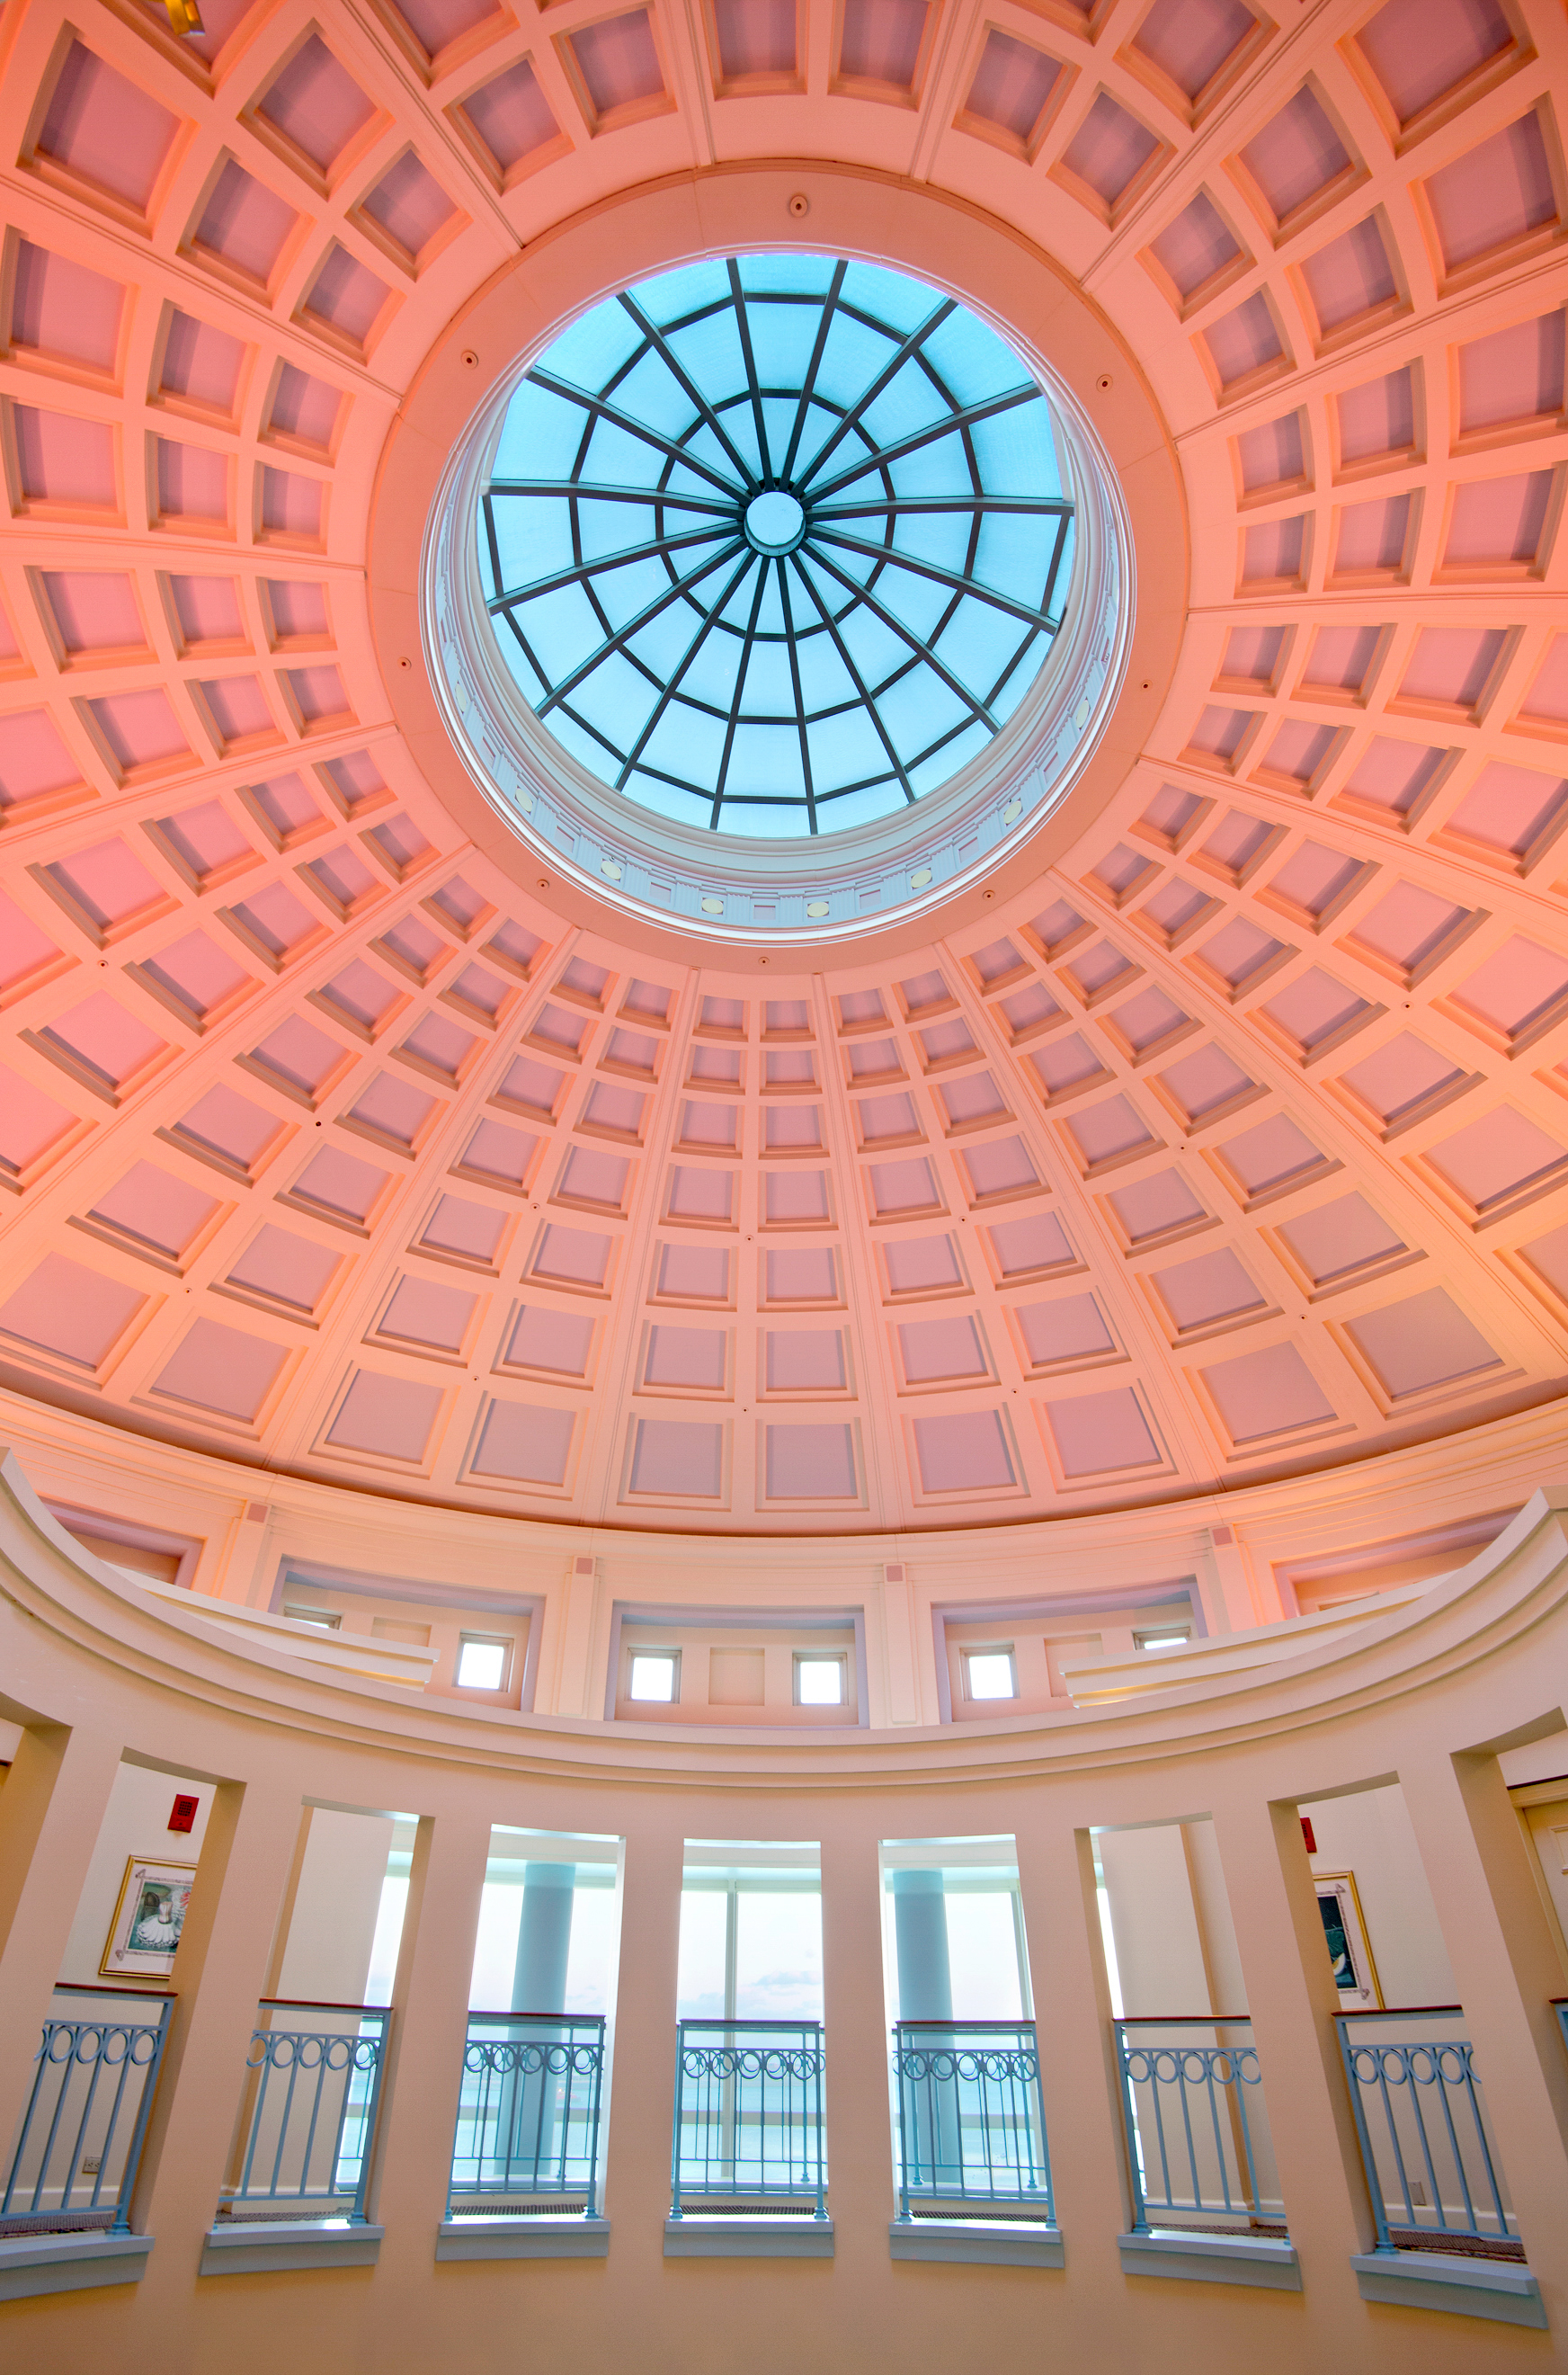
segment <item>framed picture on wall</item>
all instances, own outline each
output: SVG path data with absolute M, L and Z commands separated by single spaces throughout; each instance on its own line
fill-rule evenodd
M 114 1915 L 100 1967 L 101 1976 L 124 1978 L 168 1979 L 184 1924 L 195 1865 L 132 1857 L 128 1859 Z
M 1383 2007 L 1383 1999 L 1352 1873 L 1315 1874 L 1315 1885 L 1326 1944 L 1343 2009 L 1376 2010 Z

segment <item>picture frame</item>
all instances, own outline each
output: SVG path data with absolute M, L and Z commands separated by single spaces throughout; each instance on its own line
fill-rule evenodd
M 128 1859 L 100 1967 L 100 1975 L 108 1978 L 167 1979 L 171 1975 L 186 1916 L 196 1865 L 134 1856 Z
M 1315 1874 L 1315 1887 L 1327 1947 L 1343 2010 L 1382 2010 L 1383 1996 L 1352 1872 Z

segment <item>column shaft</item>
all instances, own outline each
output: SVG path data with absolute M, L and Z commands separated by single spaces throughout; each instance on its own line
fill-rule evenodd
M 372 2217 L 410 2236 L 430 2237 L 445 2215 L 463 2061 L 474 1951 L 492 1829 L 488 1815 L 466 1809 L 419 1820 L 412 1856 L 408 1893 L 393 1991 L 393 2017 L 371 2201 Z
M 1069 2249 L 1075 2264 L 1088 2263 L 1102 2282 L 1121 2277 L 1114 2237 L 1131 2224 L 1112 2015 L 1101 1942 L 1091 1838 L 1058 1823 L 1032 1819 L 1018 1825 L 1016 1846 L 1039 2041 L 1042 2091 L 1058 2221 L 1071 2235 Z
M 222 1783 L 216 1790 L 171 1981 L 179 1994 L 149 2126 L 131 2224 L 160 2238 L 150 2273 L 159 2281 L 190 2281 L 206 2228 L 213 2223 L 245 2080 L 246 2059 L 268 1967 L 277 1916 L 298 1840 L 301 1805 L 298 1791 L 263 1783 Z
M 1354 2290 L 1349 2255 L 1371 2248 L 1373 2233 L 1361 2156 L 1334 2018 L 1340 2008 L 1297 1808 L 1240 1793 L 1213 1802 L 1213 1817 L 1289 2230 L 1309 2282 Z
M 0 2150 L 9 2155 L 12 2133 L 31 2080 L 32 2065 L 120 1761 L 120 1743 L 88 1731 L 51 1726 L 25 1730 L 0 1798 L 0 1998 L 7 2011 L 0 2034 Z
M 821 1858 L 827 2154 L 838 2257 L 871 2255 L 880 2265 L 887 2258 L 886 2227 L 894 2206 L 888 2039 L 882 1975 L 883 1955 L 877 1841 L 868 1830 L 823 1837 Z
M 1563 1992 L 1562 1971 L 1528 1861 L 1529 1851 L 1494 1757 L 1435 1755 L 1400 1762 L 1400 1778 L 1454 1972 L 1506 2184 L 1529 2258 L 1555 2321 L 1568 2290 L 1568 2072 L 1550 1998 Z

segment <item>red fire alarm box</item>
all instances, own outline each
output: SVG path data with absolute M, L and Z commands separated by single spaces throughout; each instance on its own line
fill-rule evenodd
M 195 1795 L 177 1794 L 174 1799 L 168 1827 L 171 1832 L 190 1833 L 194 1827 L 200 1802 Z

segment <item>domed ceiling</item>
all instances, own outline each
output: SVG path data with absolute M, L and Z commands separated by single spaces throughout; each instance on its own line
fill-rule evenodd
M 1 1363 L 21 1392 L 265 1467 L 519 1514 L 733 1532 L 951 1527 L 1207 1492 L 1448 1431 L 1563 1391 L 1568 1349 L 1568 616 L 1563 601 L 1565 178 L 1551 93 L 1568 76 L 1568 30 L 1555 0 L 1405 0 L 1264 12 L 1239 0 L 860 0 L 636 6 L 206 0 L 205 33 L 181 41 L 147 0 L 6 11 L 0 395 L 10 529 L 0 556 Z M 370 538 L 417 481 L 382 457 L 450 360 L 454 443 L 513 359 L 463 359 L 465 308 L 525 271 L 545 338 L 552 238 L 648 190 L 721 188 L 737 165 L 778 188 L 779 244 L 811 248 L 832 175 L 857 174 L 867 222 L 917 203 L 1030 242 L 1085 292 L 1120 360 L 1074 390 L 1108 434 L 1129 389 L 1162 416 L 1190 535 L 1136 556 L 1149 617 L 1187 571 L 1174 659 L 1130 675 L 1097 786 L 1020 856 L 895 930 L 876 890 L 831 948 L 650 929 L 572 886 L 448 787 L 426 665 L 377 625 Z

